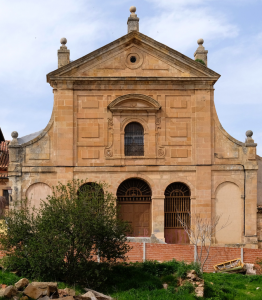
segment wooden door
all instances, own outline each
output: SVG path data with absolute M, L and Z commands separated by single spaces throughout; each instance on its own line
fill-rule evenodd
M 126 221 L 130 224 L 132 228 L 132 232 L 131 236 L 136 237 L 147 237 L 151 236 L 151 224 L 150 219 L 151 211 L 150 213 L 151 207 L 150 203 L 121 203 L 119 204 L 120 208 L 120 218 Z
M 132 228 L 132 232 L 131 236 L 138 237 L 147 237 L 151 236 L 151 194 L 152 196 L 151 190 L 147 183 L 137 178 L 131 178 L 122 182 L 118 188 L 117 193 L 117 202 L 120 208 L 120 218 L 126 221 L 128 221 Z

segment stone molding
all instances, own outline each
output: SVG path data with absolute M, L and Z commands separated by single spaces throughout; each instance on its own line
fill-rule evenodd
M 121 96 L 112 101 L 108 106 L 108 109 L 113 112 L 117 111 L 130 110 L 156 111 L 161 109 L 161 106 L 157 101 L 150 97 L 142 94 L 128 94 Z M 122 102 L 128 100 L 141 100 L 147 102 L 150 107 L 143 107 L 133 108 L 117 106 L 118 105 Z

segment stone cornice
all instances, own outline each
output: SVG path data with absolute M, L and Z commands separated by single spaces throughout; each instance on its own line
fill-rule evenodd
M 96 84 L 101 85 L 115 85 L 119 84 L 122 86 L 136 85 L 143 86 L 165 85 L 165 86 L 169 85 L 171 86 L 176 85 L 180 87 L 178 88 L 183 88 L 183 85 L 187 85 L 187 90 L 191 85 L 193 89 L 212 89 L 217 79 L 209 77 L 172 77 L 50 77 L 50 85 L 55 89 L 78 89 L 81 85 L 81 90 L 84 85 L 88 86 Z M 103 86 L 99 88 L 103 89 Z

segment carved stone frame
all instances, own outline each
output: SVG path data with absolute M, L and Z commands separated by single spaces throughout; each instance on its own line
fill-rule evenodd
M 109 119 L 108 128 L 109 137 L 108 140 L 108 145 L 105 149 L 105 155 L 106 159 L 144 159 L 162 157 L 164 152 L 163 147 L 159 147 L 158 142 L 158 133 L 159 119 L 158 113 L 161 108 L 160 104 L 155 100 L 148 96 L 140 94 L 127 94 L 117 98 L 108 105 L 108 109 L 112 114 L 112 118 Z M 124 151 L 124 133 L 126 125 L 131 122 L 138 122 L 144 127 L 144 156 L 125 156 Z M 134 106 L 129 107 L 122 105 L 129 100 L 134 101 Z M 141 102 L 147 106 L 140 107 L 135 104 Z

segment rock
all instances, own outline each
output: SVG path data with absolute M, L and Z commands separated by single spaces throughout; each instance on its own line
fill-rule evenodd
M 48 297 L 51 294 L 58 293 L 57 284 L 57 282 L 32 282 L 32 285 L 41 289 L 44 290 L 49 288 L 49 292 Z
M 201 287 L 199 286 L 195 288 L 195 292 L 197 297 L 203 297 L 204 295 L 204 287 Z
M 18 292 L 16 288 L 15 287 L 11 285 L 11 286 L 6 287 L 4 293 L 4 297 L 11 298 L 14 296 L 16 296 Z
M 84 298 L 90 300 L 97 300 L 97 299 L 93 292 L 89 291 L 83 295 L 82 294 L 82 298 Z
M 22 300 L 28 300 L 28 297 L 27 296 L 23 296 L 19 299 Z
M 61 299 L 66 300 L 74 300 L 74 297 L 72 296 L 69 296 L 65 297 L 61 298 Z
M 49 300 L 51 299 L 47 296 L 45 296 L 38 299 L 39 300 Z
M 68 296 L 64 289 L 58 289 L 58 294 L 60 299 L 61 298 L 67 296 Z
M 18 282 L 15 283 L 15 287 L 19 290 L 25 287 L 29 284 L 29 280 L 25 278 L 20 279 Z
M 246 274 L 249 275 L 256 275 L 256 270 L 252 269 L 254 268 L 254 264 L 246 263 L 245 266 L 246 270 Z
M 65 288 L 64 291 L 66 294 L 66 295 L 71 296 L 75 296 L 75 291 L 74 290 L 69 288 Z
M 19 297 L 17 296 L 15 296 L 11 299 L 15 300 L 19 300 Z
M 168 286 L 168 284 L 164 283 L 163 286 L 163 288 L 167 290 Z
M 98 300 L 115 300 L 109 296 L 103 294 L 96 291 L 90 289 L 84 288 L 85 291 L 89 292 L 89 291 L 93 293 Z
M 29 284 L 25 289 L 23 293 L 29 297 L 33 299 L 37 299 L 41 297 L 43 292 L 43 290 L 39 288 L 38 287 L 31 284 Z
M 4 297 L 5 288 L 1 289 L 0 290 L 0 297 Z

